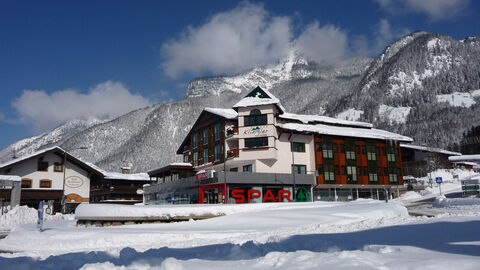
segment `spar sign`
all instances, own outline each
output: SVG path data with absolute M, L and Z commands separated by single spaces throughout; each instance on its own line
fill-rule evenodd
M 207 179 L 215 177 L 214 176 L 214 172 L 216 171 L 212 170 L 207 171 L 205 170 L 201 170 L 195 174 L 195 180 L 198 181 Z
M 246 201 L 249 203 L 256 199 L 261 199 L 262 202 L 282 202 L 284 198 L 289 202 L 291 202 L 291 190 L 277 190 L 277 198 L 271 190 L 266 190 L 265 194 L 262 197 L 262 193 L 260 190 L 252 189 L 247 190 L 245 195 L 245 190 L 241 189 L 233 189 L 231 194 L 233 199 L 234 198 L 236 203 L 243 203 Z

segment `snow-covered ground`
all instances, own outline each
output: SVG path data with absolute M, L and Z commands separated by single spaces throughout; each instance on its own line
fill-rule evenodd
M 349 202 L 279 203 L 229 205 L 119 206 L 100 205 L 81 206 L 76 216 L 90 216 L 104 212 L 130 216 L 139 214 L 167 216 L 193 214 L 222 214 L 223 216 L 204 220 L 170 223 L 96 227 L 75 226 L 75 220 L 53 220 L 45 222 L 43 232 L 37 231 L 32 215 L 36 218 L 36 210 L 24 207 L 18 209 L 17 223 L 33 222 L 14 227 L 9 235 L 0 241 L 0 251 L 9 251 L 13 253 L 0 253 L 0 268 L 23 269 L 260 269 L 450 269 L 477 269 L 480 261 L 480 199 L 451 199 L 438 196 L 436 186 L 423 192 L 408 192 L 401 197 L 388 203 L 374 200 L 360 200 Z M 439 170 L 432 173 L 432 177 L 442 176 L 444 181 L 442 190 L 461 191 L 459 180 L 472 177 L 480 177 L 461 170 Z M 405 206 L 417 201 L 436 197 L 436 201 L 430 210 L 438 213 L 433 218 L 409 216 Z
M 227 215 L 206 220 L 164 224 L 129 225 L 112 227 L 76 227 L 74 221 L 46 221 L 44 232 L 39 232 L 33 224 L 19 225 L 4 239 L 0 240 L 0 250 L 16 251 L 16 253 L 3 253 L 0 257 L 0 266 L 29 268 L 72 269 L 261 269 L 350 269 L 354 267 L 361 269 L 409 269 L 421 267 L 425 269 L 474 269 L 480 262 L 480 216 L 439 218 L 409 217 L 405 207 L 401 203 L 370 200 L 359 200 L 351 202 L 279 203 L 217 206 L 217 210 L 228 207 L 242 209 L 224 211 Z

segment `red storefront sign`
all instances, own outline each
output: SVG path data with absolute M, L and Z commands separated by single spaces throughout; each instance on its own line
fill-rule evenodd
M 197 173 L 196 172 L 195 179 L 196 181 L 208 179 L 209 177 L 209 172 L 207 171 L 201 171 Z
M 247 192 L 247 197 L 245 197 L 245 191 L 242 189 L 233 189 L 231 195 L 232 193 L 232 198 L 234 198 L 237 204 L 238 203 L 244 203 L 246 199 L 250 203 L 252 199 L 257 199 L 262 197 L 262 193 L 258 190 L 250 189 Z M 290 202 L 291 202 L 291 191 L 287 190 L 278 190 L 277 197 L 278 198 L 276 198 L 271 190 L 266 190 L 265 194 L 263 195 L 262 202 L 282 202 L 284 198 Z

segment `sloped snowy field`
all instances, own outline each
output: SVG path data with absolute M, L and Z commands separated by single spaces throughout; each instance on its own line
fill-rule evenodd
M 7 266 L 17 269 L 123 269 L 314 269 L 322 268 L 329 269 L 357 268 L 362 269 L 410 269 L 415 268 L 430 269 L 474 269 L 480 262 L 480 217 L 452 217 L 441 219 L 413 218 L 408 216 L 407 209 L 398 203 L 369 200 L 360 200 L 346 203 L 335 202 L 258 204 L 215 206 L 216 210 L 225 212 L 226 216 L 206 220 L 164 224 L 152 224 L 94 228 L 76 227 L 73 221 L 46 221 L 45 232 L 36 231 L 34 224 L 22 225 L 14 229 L 8 237 L 0 241 L 0 250 L 13 250 L 18 252 L 12 254 L 2 253 L 0 259 L 0 268 Z

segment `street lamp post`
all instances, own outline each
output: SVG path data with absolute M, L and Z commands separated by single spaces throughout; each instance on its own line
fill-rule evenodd
M 66 175 L 67 161 L 67 154 L 66 150 L 63 150 L 64 155 L 63 160 L 63 180 L 62 195 L 62 199 L 61 203 L 62 207 L 62 213 L 65 214 L 66 199 L 65 192 Z M 89 148 L 87 147 L 79 147 L 77 148 L 71 149 L 71 151 L 76 150 L 84 150 Z

